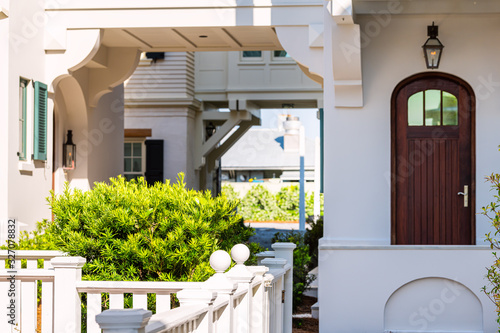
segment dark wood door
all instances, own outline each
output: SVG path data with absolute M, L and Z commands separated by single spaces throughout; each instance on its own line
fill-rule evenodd
M 418 75 L 402 82 L 396 89 L 393 96 L 392 115 L 392 244 L 475 244 L 474 220 L 474 156 L 473 110 L 474 100 L 471 88 L 459 79 L 445 74 L 434 73 Z

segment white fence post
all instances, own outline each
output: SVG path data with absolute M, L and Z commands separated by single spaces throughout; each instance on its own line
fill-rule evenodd
M 283 312 L 283 316 L 284 320 L 283 325 L 283 333 L 292 333 L 293 296 L 293 252 L 296 247 L 295 243 L 275 243 L 271 245 L 275 252 L 275 258 L 281 258 L 286 259 L 288 264 L 290 264 L 291 268 L 285 275 L 284 283 L 285 295 L 285 302 Z
M 145 333 L 145 328 L 151 318 L 152 312 L 148 310 L 140 309 L 110 309 L 112 310 L 107 310 L 97 315 L 96 320 L 103 332 L 104 333 Z
M 250 333 L 250 318 L 252 318 L 252 289 L 251 285 L 254 275 L 244 264 L 250 255 L 250 251 L 246 245 L 242 244 L 236 244 L 231 250 L 231 257 L 237 264 L 229 271 L 226 274 L 232 281 L 238 283 L 238 287 L 246 290 L 246 294 L 241 301 L 236 310 L 236 321 L 237 319 L 235 330 L 239 333 Z
M 198 327 L 196 328 L 197 332 L 212 333 L 213 331 L 213 301 L 217 298 L 217 293 L 212 291 L 201 289 L 186 289 L 179 291 L 176 295 L 180 303 L 181 308 L 186 305 L 199 304 L 208 305 L 209 309 L 205 315 L 200 321 Z
M 268 270 L 268 268 L 264 266 L 250 266 L 246 267 L 253 272 L 254 276 L 253 287 L 251 291 L 250 297 L 252 298 L 251 304 L 250 321 L 250 331 L 253 333 L 267 333 L 266 327 L 267 319 L 267 305 L 266 299 L 265 284 L 264 275 Z
M 51 265 L 54 269 L 54 332 L 77 333 L 81 333 L 81 304 L 79 295 L 76 286 L 77 281 L 81 281 L 82 272 L 82 268 L 86 261 L 84 257 L 57 257 L 50 260 Z
M 231 259 L 228 253 L 222 250 L 217 250 L 210 256 L 210 266 L 217 272 L 205 282 L 204 288 L 217 292 L 217 298 L 214 304 L 214 310 L 217 314 L 216 332 L 233 332 L 233 305 L 234 307 L 232 296 L 234 292 L 237 288 L 237 284 L 230 280 L 224 273 L 231 264 Z M 217 306 L 219 303 L 227 301 L 229 305 L 224 309 L 218 309 Z
M 269 309 L 270 313 L 269 332 L 276 333 L 280 333 L 284 332 L 283 329 L 284 320 L 282 296 L 282 292 L 284 289 L 284 276 L 282 275 L 277 278 L 275 276 L 271 284 L 270 288 L 266 290 L 269 296 Z M 271 259 L 270 257 L 261 261 L 265 266 L 269 267 L 269 273 L 265 275 L 265 277 L 274 273 L 282 272 L 287 264 L 286 259 L 280 258 Z M 292 321 L 291 315 L 287 321 Z

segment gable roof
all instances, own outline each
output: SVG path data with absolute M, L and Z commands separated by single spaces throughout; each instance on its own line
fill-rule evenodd
M 285 132 L 277 129 L 251 129 L 239 140 L 222 156 L 221 163 L 223 170 L 244 170 L 248 169 L 261 170 L 294 170 L 299 169 L 300 165 L 299 152 L 285 152 L 283 146 Z M 314 140 L 306 137 L 305 169 L 313 169 L 314 165 Z

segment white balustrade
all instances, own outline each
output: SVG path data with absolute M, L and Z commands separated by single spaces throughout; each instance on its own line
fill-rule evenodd
M 80 257 L 68 257 L 57 251 L 17 251 L 14 273 L 7 269 L 0 269 L 0 306 L 6 310 L 10 300 L 6 295 L 11 287 L 8 277 L 15 275 L 14 288 L 16 292 L 16 329 L 33 332 L 37 329 L 37 281 L 42 281 L 41 314 L 41 333 L 62 332 L 81 332 L 81 313 L 80 294 L 87 293 L 87 333 L 94 333 L 146 333 L 194 332 L 227 333 L 291 333 L 291 307 L 293 284 L 293 243 L 272 244 L 274 251 L 265 254 L 260 266 L 244 266 L 250 254 L 248 248 L 241 244 L 235 245 L 230 254 L 221 250 L 212 253 L 210 264 L 216 273 L 205 282 L 154 282 L 132 281 L 81 281 L 81 274 L 85 259 Z M 148 309 L 148 294 L 156 294 L 156 314 L 152 315 Z M 109 309 L 101 313 L 103 293 L 109 294 Z M 132 309 L 124 309 L 124 294 L 132 294 Z M 170 309 L 171 294 L 176 294 L 180 304 L 178 308 Z M 9 331 L 13 327 L 3 319 L 0 323 L 0 332 Z M 0 260 L 8 260 L 8 251 L 0 251 Z M 43 259 L 43 268 L 38 268 L 38 259 Z M 231 257 L 237 264 L 228 271 L 231 264 Z M 27 261 L 21 268 L 21 258 Z

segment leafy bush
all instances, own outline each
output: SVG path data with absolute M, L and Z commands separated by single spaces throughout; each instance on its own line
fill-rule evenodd
M 299 219 L 299 194 L 300 190 L 298 185 L 294 185 L 283 187 L 274 196 L 263 184 L 254 185 L 240 200 L 238 194 L 230 184 L 224 184 L 221 191 L 228 197 L 232 199 L 239 199 L 240 202 L 238 206 L 239 212 L 246 221 L 295 221 Z M 314 194 L 306 194 L 305 200 L 306 208 L 306 215 L 313 216 L 314 198 Z M 320 201 L 321 212 L 323 210 L 323 197 L 321 194 Z
M 279 232 L 274 235 L 272 242 L 292 242 L 297 246 L 293 254 L 294 265 L 293 266 L 293 311 L 295 312 L 298 306 L 302 304 L 303 296 L 304 291 L 308 288 L 314 279 L 307 274 L 313 267 L 311 267 L 311 257 L 309 253 L 309 246 L 305 242 L 305 237 L 303 232 L 293 230 L 288 232 Z
M 483 290 L 489 298 L 493 301 L 496 306 L 497 316 L 497 323 L 500 323 L 500 257 L 496 252 L 500 248 L 500 242 L 497 238 L 500 232 L 500 174 L 492 174 L 485 179 L 492 184 L 492 189 L 495 193 L 494 198 L 495 200 L 488 205 L 482 208 L 482 214 L 486 216 L 490 221 L 495 230 L 493 236 L 490 232 L 486 234 L 486 241 L 490 243 L 491 249 L 496 250 L 493 252 L 494 260 L 492 265 L 488 267 L 486 277 L 489 281 L 491 285 L 483 287 Z
M 310 225 L 311 229 L 307 229 L 304 236 L 304 242 L 309 248 L 309 253 L 311 260 L 309 264 L 309 268 L 312 269 L 318 266 L 318 260 L 319 256 L 318 249 L 319 243 L 319 239 L 323 237 L 323 215 L 315 221 L 311 216 L 308 220 L 308 224 Z
M 127 181 L 122 177 L 110 179 L 110 184 L 97 182 L 91 191 L 72 190 L 66 187 L 61 195 L 51 195 L 49 203 L 54 215 L 54 221 L 43 221 L 36 232 L 23 234 L 20 238 L 19 249 L 57 249 L 68 253 L 73 256 L 81 256 L 87 259 L 83 272 L 84 278 L 89 280 L 202 281 L 208 278 L 214 272 L 209 265 L 209 257 L 217 249 L 230 250 L 233 245 L 246 242 L 253 233 L 252 229 L 244 226 L 240 215 L 235 213 L 236 202 L 230 200 L 224 195 L 212 199 L 210 192 L 201 192 L 185 189 L 182 173 L 177 183 L 158 183 L 148 187 L 144 179 Z

